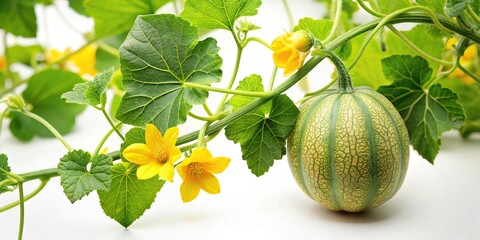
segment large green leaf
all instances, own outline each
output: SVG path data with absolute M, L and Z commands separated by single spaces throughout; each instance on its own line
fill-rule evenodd
M 185 8 L 181 15 L 181 17 L 185 19 L 197 27 L 208 29 L 219 29 L 234 30 L 234 26 L 237 19 L 242 16 L 252 16 L 256 15 L 258 11 L 257 9 L 261 4 L 261 0 L 211 0 L 207 1 L 201 0 L 187 0 L 185 3 Z
M 85 8 L 84 4 L 84 0 L 68 0 L 69 4 L 70 9 L 71 8 L 78 13 L 85 16 L 88 16 L 88 14 Z
M 95 33 L 97 38 L 113 35 L 124 32 L 127 32 L 132 26 L 138 15 L 149 14 L 155 13 L 160 7 L 173 0 L 85 0 L 84 4 L 87 11 L 90 16 L 93 17 L 95 25 Z
M 299 111 L 293 102 L 285 95 L 280 95 L 275 97 L 269 102 L 232 122 L 225 129 L 226 137 L 236 143 L 240 143 L 242 150 L 242 158 L 247 161 L 248 168 L 257 176 L 260 176 L 267 172 L 276 159 L 281 159 L 286 152 L 285 144 L 285 140 L 293 128 L 294 123 L 299 113 Z M 252 75 L 241 81 L 237 90 L 262 92 L 263 88 L 260 76 L 256 75 Z M 233 107 L 234 111 L 251 102 L 255 98 L 242 96 L 233 96 L 229 102 Z
M 11 172 L 11 170 L 8 164 L 8 159 L 7 155 L 3 154 L 0 154 L 0 182 L 1 182 L 7 179 L 9 177 L 4 173 L 7 172 Z M 8 187 L 4 186 L 0 186 L 0 194 L 6 192 L 13 190 Z
M 435 11 L 435 12 L 443 14 L 444 12 L 445 0 L 416 0 L 417 3 L 421 5 L 425 6 Z
M 111 170 L 112 171 L 111 186 L 109 191 L 98 191 L 101 206 L 106 215 L 112 218 L 125 227 L 129 226 L 147 210 L 155 200 L 157 192 L 159 192 L 165 181 L 159 179 L 154 177 L 147 180 L 138 180 L 136 176 L 136 171 L 137 167 L 131 163 L 123 162 L 114 165 Z
M 464 113 L 462 108 L 458 101 L 458 97 L 455 93 L 439 84 L 435 84 L 427 89 L 424 89 L 432 76 L 432 69 L 428 66 L 428 62 L 420 57 L 395 55 L 382 60 L 383 71 L 386 77 L 394 82 L 390 85 L 381 87 L 377 90 L 387 97 L 395 106 L 403 118 L 406 124 L 409 133 L 410 141 L 414 149 L 418 151 L 420 155 L 432 163 L 438 153 L 441 142 L 440 138 L 442 133 L 453 128 L 458 128 L 462 126 L 464 122 Z
M 385 49 L 382 48 L 378 41 L 372 40 L 367 47 L 360 60 L 350 72 L 352 76 L 353 83 L 357 86 L 369 86 L 375 89 L 382 85 L 386 85 L 391 83 L 389 79 L 387 79 L 383 76 L 381 59 L 393 55 L 416 55 L 416 53 L 412 50 L 392 32 L 386 32 L 385 41 Z M 440 34 L 434 29 L 427 25 L 421 24 L 408 31 L 401 31 L 413 44 L 434 57 L 441 58 L 444 50 L 444 43 Z M 363 42 L 363 38 L 355 38 L 349 41 L 352 43 L 352 52 L 357 53 L 360 47 Z M 429 61 L 429 65 L 436 70 L 439 65 L 438 63 Z M 356 54 L 354 54 L 346 61 L 347 65 L 352 61 Z
M 109 191 L 111 181 L 110 178 L 111 174 L 110 171 L 112 167 L 112 157 L 105 155 L 98 155 L 93 158 L 90 170 L 87 170 L 87 166 L 90 162 L 91 156 L 89 153 L 82 150 L 74 150 L 62 157 L 58 166 L 61 184 L 68 199 L 73 203 L 95 190 Z
M 106 103 L 106 91 L 108 85 L 112 79 L 115 69 L 111 68 L 96 75 L 93 80 L 86 82 L 75 84 L 72 91 L 67 92 L 62 94 L 62 98 L 66 99 L 66 103 L 73 103 L 89 105 L 95 107 L 100 108 L 104 108 Z
M 460 15 L 465 9 L 466 7 L 472 0 L 447 0 L 446 3 L 445 10 L 444 10 L 446 15 L 450 17 L 456 17 Z
M 67 103 L 60 97 L 63 93 L 71 90 L 75 84 L 83 82 L 83 79 L 74 73 L 62 70 L 45 70 L 34 75 L 29 79 L 28 84 L 22 95 L 30 111 L 40 116 L 56 128 L 59 133 L 64 134 L 69 133 L 72 129 L 75 123 L 76 116 L 82 112 L 85 107 L 80 105 Z M 11 118 L 10 129 L 14 136 L 24 141 L 30 140 L 36 135 L 43 137 L 53 137 L 49 130 L 35 120 L 31 119 L 19 112 L 11 112 L 10 116 Z
M 37 28 L 36 17 L 34 6 L 35 4 L 34 0 L 0 0 L 0 28 L 4 29 L 9 32 L 17 36 L 26 37 L 36 37 Z
M 163 132 L 169 127 L 185 122 L 187 115 L 193 104 L 203 104 L 208 96 L 207 91 L 185 87 L 183 83 L 188 82 L 207 85 L 220 81 L 222 60 L 218 54 L 219 49 L 214 39 L 208 38 L 202 41 L 198 41 L 197 29 L 181 18 L 166 13 L 166 15 L 150 15 L 140 16 L 120 49 L 121 69 L 124 78 L 123 82 L 126 92 L 118 109 L 116 117 L 123 122 L 139 126 L 152 122 Z

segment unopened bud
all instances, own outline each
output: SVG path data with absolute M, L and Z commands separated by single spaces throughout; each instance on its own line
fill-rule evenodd
M 8 107 L 14 110 L 20 110 L 24 109 L 25 105 L 25 102 L 21 96 L 17 95 L 9 95 L 6 99 L 6 101 L 5 102 Z

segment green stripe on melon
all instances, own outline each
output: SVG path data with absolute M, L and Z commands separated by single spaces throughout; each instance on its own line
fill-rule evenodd
M 392 104 L 382 95 L 367 87 L 352 88 L 349 77 L 345 82 L 340 82 L 340 91 L 328 91 L 307 101 L 302 108 L 294 128 L 288 139 L 288 146 L 287 150 L 289 163 L 293 174 L 301 189 L 311 198 L 327 208 L 339 211 L 358 212 L 377 207 L 392 197 L 399 189 L 405 177 L 409 158 L 409 140 L 407 130 L 401 116 Z

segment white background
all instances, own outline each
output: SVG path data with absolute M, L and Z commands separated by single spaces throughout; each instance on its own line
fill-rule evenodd
M 480 135 L 475 136 L 468 141 L 462 141 L 456 132 L 450 132 L 443 137 L 441 150 L 433 166 L 412 150 L 408 174 L 402 188 L 389 202 L 374 210 L 357 214 L 339 213 L 326 210 L 303 194 L 291 175 L 286 158 L 275 163 L 268 173 L 259 178 L 251 174 L 241 157 L 240 146 L 227 141 L 222 134 L 208 145 L 215 156 L 228 156 L 233 160 L 225 172 L 218 175 L 222 190 L 221 194 L 211 195 L 202 192 L 192 203 L 182 204 L 179 192 L 181 180 L 177 174 L 174 184 L 166 184 L 149 210 L 127 230 L 104 214 L 98 203 L 98 196 L 94 193 L 72 205 L 64 195 L 58 178 L 53 179 L 39 195 L 26 203 L 26 211 L 24 239 L 184 239 L 188 238 L 197 239 L 480 239 L 480 189 L 478 185 L 480 181 Z M 26 144 L 19 142 L 8 131 L 5 122 L 0 141 L 0 151 L 8 155 L 10 164 L 14 172 L 25 172 L 57 166 L 58 160 L 65 152 L 64 147 L 55 139 L 36 139 Z M 40 18 L 39 37 L 41 42 L 60 49 L 70 46 L 74 49 L 83 43 L 77 33 L 69 31 L 53 9 L 36 8 Z M 97 143 L 109 128 L 99 112 L 89 109 L 80 116 L 73 133 L 65 137 L 73 147 L 93 151 Z M 264 1 L 257 17 L 250 18 L 263 29 L 251 33 L 269 42 L 289 27 L 280 0 Z M 267 80 L 272 68 L 271 53 L 258 44 L 253 43 L 246 49 L 238 79 L 253 73 L 261 74 Z M 19 209 L 15 208 L 0 214 L 0 240 L 16 239 Z M 312 0 L 290 1 L 295 19 L 307 16 L 317 18 L 325 12 L 322 6 Z M 221 54 L 224 59 L 224 79 L 229 79 L 234 59 L 234 46 L 227 32 L 214 33 L 222 46 Z M 323 62 L 310 76 L 311 87 L 315 88 L 329 81 L 332 66 Z M 92 28 L 92 22 L 76 15 L 66 8 L 66 1 L 57 1 L 58 6 L 67 18 L 83 32 Z M 16 200 L 18 193 L 0 195 L 0 205 Z M 106 143 L 110 150 L 118 149 L 120 141 L 114 136 Z M 302 92 L 296 86 L 287 93 L 296 101 L 302 96 Z M 197 128 L 197 123 L 181 125 L 181 132 L 186 133 Z M 209 101 L 212 107 L 221 95 L 213 95 Z M 26 187 L 26 191 L 33 189 L 36 183 L 30 182 Z M 170 11 L 170 5 L 160 11 Z M 48 37 L 44 33 L 46 28 L 49 32 Z M 284 78 L 279 74 L 278 82 Z

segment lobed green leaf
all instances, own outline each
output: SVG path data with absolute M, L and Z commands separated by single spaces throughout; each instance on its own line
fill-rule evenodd
M 98 191 L 101 206 L 107 216 L 108 216 L 115 220 L 123 226 L 128 227 L 145 212 L 149 208 L 156 198 L 156 194 L 160 191 L 165 181 L 159 179 L 155 177 L 145 180 L 137 180 L 136 173 L 137 166 L 133 164 L 124 162 L 113 165 L 112 169 L 111 186 L 109 191 Z
M 151 122 L 163 132 L 169 127 L 175 126 L 186 121 L 186 117 L 193 104 L 203 104 L 208 96 L 208 91 L 185 87 L 182 83 L 189 82 L 206 85 L 220 81 L 222 60 L 218 54 L 219 49 L 214 39 L 208 38 L 199 42 L 197 29 L 184 20 L 171 14 L 164 15 L 147 15 L 138 17 L 132 29 L 120 50 L 121 69 L 123 76 L 123 84 L 126 90 L 116 114 L 117 119 L 132 125 L 141 126 Z
M 98 155 L 93 158 L 90 170 L 87 170 L 87 166 L 90 162 L 91 156 L 89 153 L 82 150 L 75 150 L 68 153 L 62 157 L 60 163 L 58 164 L 59 174 L 61 178 L 61 184 L 68 199 L 73 203 L 87 195 L 94 190 L 101 190 L 108 191 L 110 188 L 111 182 L 110 175 L 111 177 L 112 157 L 105 155 Z
M 263 175 L 274 164 L 274 160 L 282 158 L 286 152 L 285 143 L 286 145 L 286 139 L 293 128 L 296 119 L 299 113 L 299 111 L 293 102 L 285 95 L 280 95 L 275 97 L 270 101 L 236 120 L 228 125 L 225 129 L 225 134 L 228 139 L 240 144 L 242 149 L 242 158 L 247 161 L 248 168 L 257 176 Z M 256 75 L 251 75 L 240 82 L 239 86 L 236 90 L 255 91 L 263 91 L 260 77 Z M 255 98 L 235 95 L 229 102 L 233 107 L 234 111 L 251 102 Z
M 432 70 L 428 65 L 427 61 L 417 56 L 397 55 L 382 59 L 383 72 L 387 78 L 393 81 L 391 85 L 379 87 L 378 91 L 388 98 L 396 107 L 405 122 L 409 133 L 410 141 L 414 149 L 418 151 L 422 157 L 432 163 L 438 153 L 441 143 L 440 137 L 442 133 L 453 128 L 458 128 L 462 126 L 464 122 L 464 113 L 462 108 L 458 101 L 458 96 L 449 89 L 443 87 L 439 84 L 435 84 L 430 87 L 427 86 L 432 74 Z
M 7 172 L 11 172 L 11 170 L 8 164 L 8 159 L 7 155 L 3 154 L 0 154 L 0 182 L 4 181 L 4 180 L 8 179 L 8 176 L 4 173 Z M 11 191 L 13 190 L 8 187 L 4 186 L 0 186 L 0 194 L 6 192 Z
M 236 20 L 242 16 L 255 16 L 258 12 L 257 8 L 261 6 L 261 0 L 212 0 L 208 1 L 198 0 L 187 0 L 185 3 L 185 8 L 181 15 L 181 17 L 185 19 L 195 26 L 200 28 L 211 29 L 223 29 L 233 31 Z
M 450 17 L 456 17 L 460 15 L 471 1 L 472 0 L 447 0 L 446 3 L 445 10 L 444 10 L 446 15 Z

